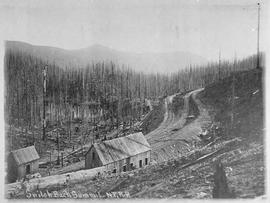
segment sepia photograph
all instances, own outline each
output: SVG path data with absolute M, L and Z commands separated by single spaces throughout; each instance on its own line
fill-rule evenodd
M 135 200 L 179 200 L 248 199 L 267 200 L 267 146 L 265 117 L 266 113 L 265 91 L 268 11 L 268 0 L 83 0 L 79 1 L 71 0 L 48 1 L 34 0 L 0 0 L 0 19 L 3 56 L 2 62 L 3 104 L 1 134 L 3 138 L 1 144 L 3 159 L 2 169 L 4 200 L 53 200 L 57 199 L 76 200 L 114 200 L 118 199 Z

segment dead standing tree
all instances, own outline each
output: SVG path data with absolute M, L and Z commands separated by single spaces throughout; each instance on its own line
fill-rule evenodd
M 42 139 L 43 141 L 46 140 L 46 132 L 45 130 L 46 126 L 46 109 L 45 111 L 46 105 L 46 94 L 47 78 L 47 65 L 45 65 L 43 71 L 43 135 Z
M 216 165 L 215 166 L 214 180 L 214 184 L 213 193 L 212 191 L 213 198 L 232 198 L 233 196 L 231 192 L 230 194 L 229 188 L 227 183 L 227 179 L 223 164 L 222 165 L 221 161 L 217 161 Z

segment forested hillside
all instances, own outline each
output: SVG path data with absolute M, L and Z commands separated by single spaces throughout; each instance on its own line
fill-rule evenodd
M 224 61 L 219 64 L 213 63 L 203 67 L 195 67 L 191 66 L 173 74 L 146 74 L 142 72 L 137 72 L 130 68 L 125 66 L 118 67 L 112 62 L 102 62 L 88 65 L 79 69 L 72 67 L 60 68 L 54 64 L 49 64 L 45 61 L 22 52 L 7 50 L 5 57 L 5 84 L 6 89 L 5 94 L 5 117 L 6 123 L 18 126 L 31 127 L 41 125 L 43 104 L 43 68 L 47 65 L 47 82 L 45 104 L 47 122 L 58 122 L 77 118 L 84 119 L 85 114 L 81 112 L 84 104 L 91 109 L 91 106 L 98 106 L 100 119 L 105 120 L 110 119 L 112 123 L 119 123 L 124 120 L 127 121 L 133 121 L 145 112 L 145 98 L 153 98 L 153 99 L 174 93 L 202 87 L 224 77 L 228 76 L 233 69 L 238 70 L 250 69 L 255 67 L 255 61 L 253 56 L 243 60 L 234 62 Z M 97 112 L 92 112 L 94 118 Z

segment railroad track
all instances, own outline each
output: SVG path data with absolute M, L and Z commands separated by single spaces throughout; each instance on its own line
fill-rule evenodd
M 156 162 L 160 162 L 175 158 L 185 154 L 194 148 L 194 141 L 197 141 L 199 139 L 197 135 L 201 132 L 203 127 L 209 124 L 211 121 L 210 117 L 207 111 L 204 107 L 202 103 L 195 96 L 204 89 L 198 89 L 188 93 L 184 97 L 184 106 L 180 118 L 174 115 L 174 114 L 168 107 L 169 103 L 171 103 L 173 99 L 177 94 L 169 96 L 165 100 L 165 113 L 163 121 L 158 128 L 151 132 L 146 135 L 148 141 L 152 148 L 152 160 Z M 192 122 L 185 125 L 189 114 L 189 101 L 192 98 L 198 107 L 199 111 L 198 117 Z

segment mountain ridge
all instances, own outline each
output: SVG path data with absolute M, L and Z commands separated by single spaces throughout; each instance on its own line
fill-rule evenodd
M 106 61 L 106 62 L 111 61 L 121 66 L 123 65 L 128 66 L 137 71 L 140 71 L 148 73 L 151 72 L 155 72 L 166 73 L 175 72 L 184 68 L 190 65 L 199 65 L 206 64 L 207 60 L 200 56 L 191 53 L 179 51 L 175 52 L 171 52 L 153 53 L 149 52 L 145 53 L 139 53 L 127 52 L 121 51 L 98 44 L 94 44 L 85 48 L 70 50 L 56 47 L 46 46 L 33 45 L 25 42 L 15 41 L 6 41 L 6 50 L 25 52 L 48 62 L 49 63 L 54 63 L 61 67 L 69 66 L 80 67 L 84 67 L 88 64 Z

